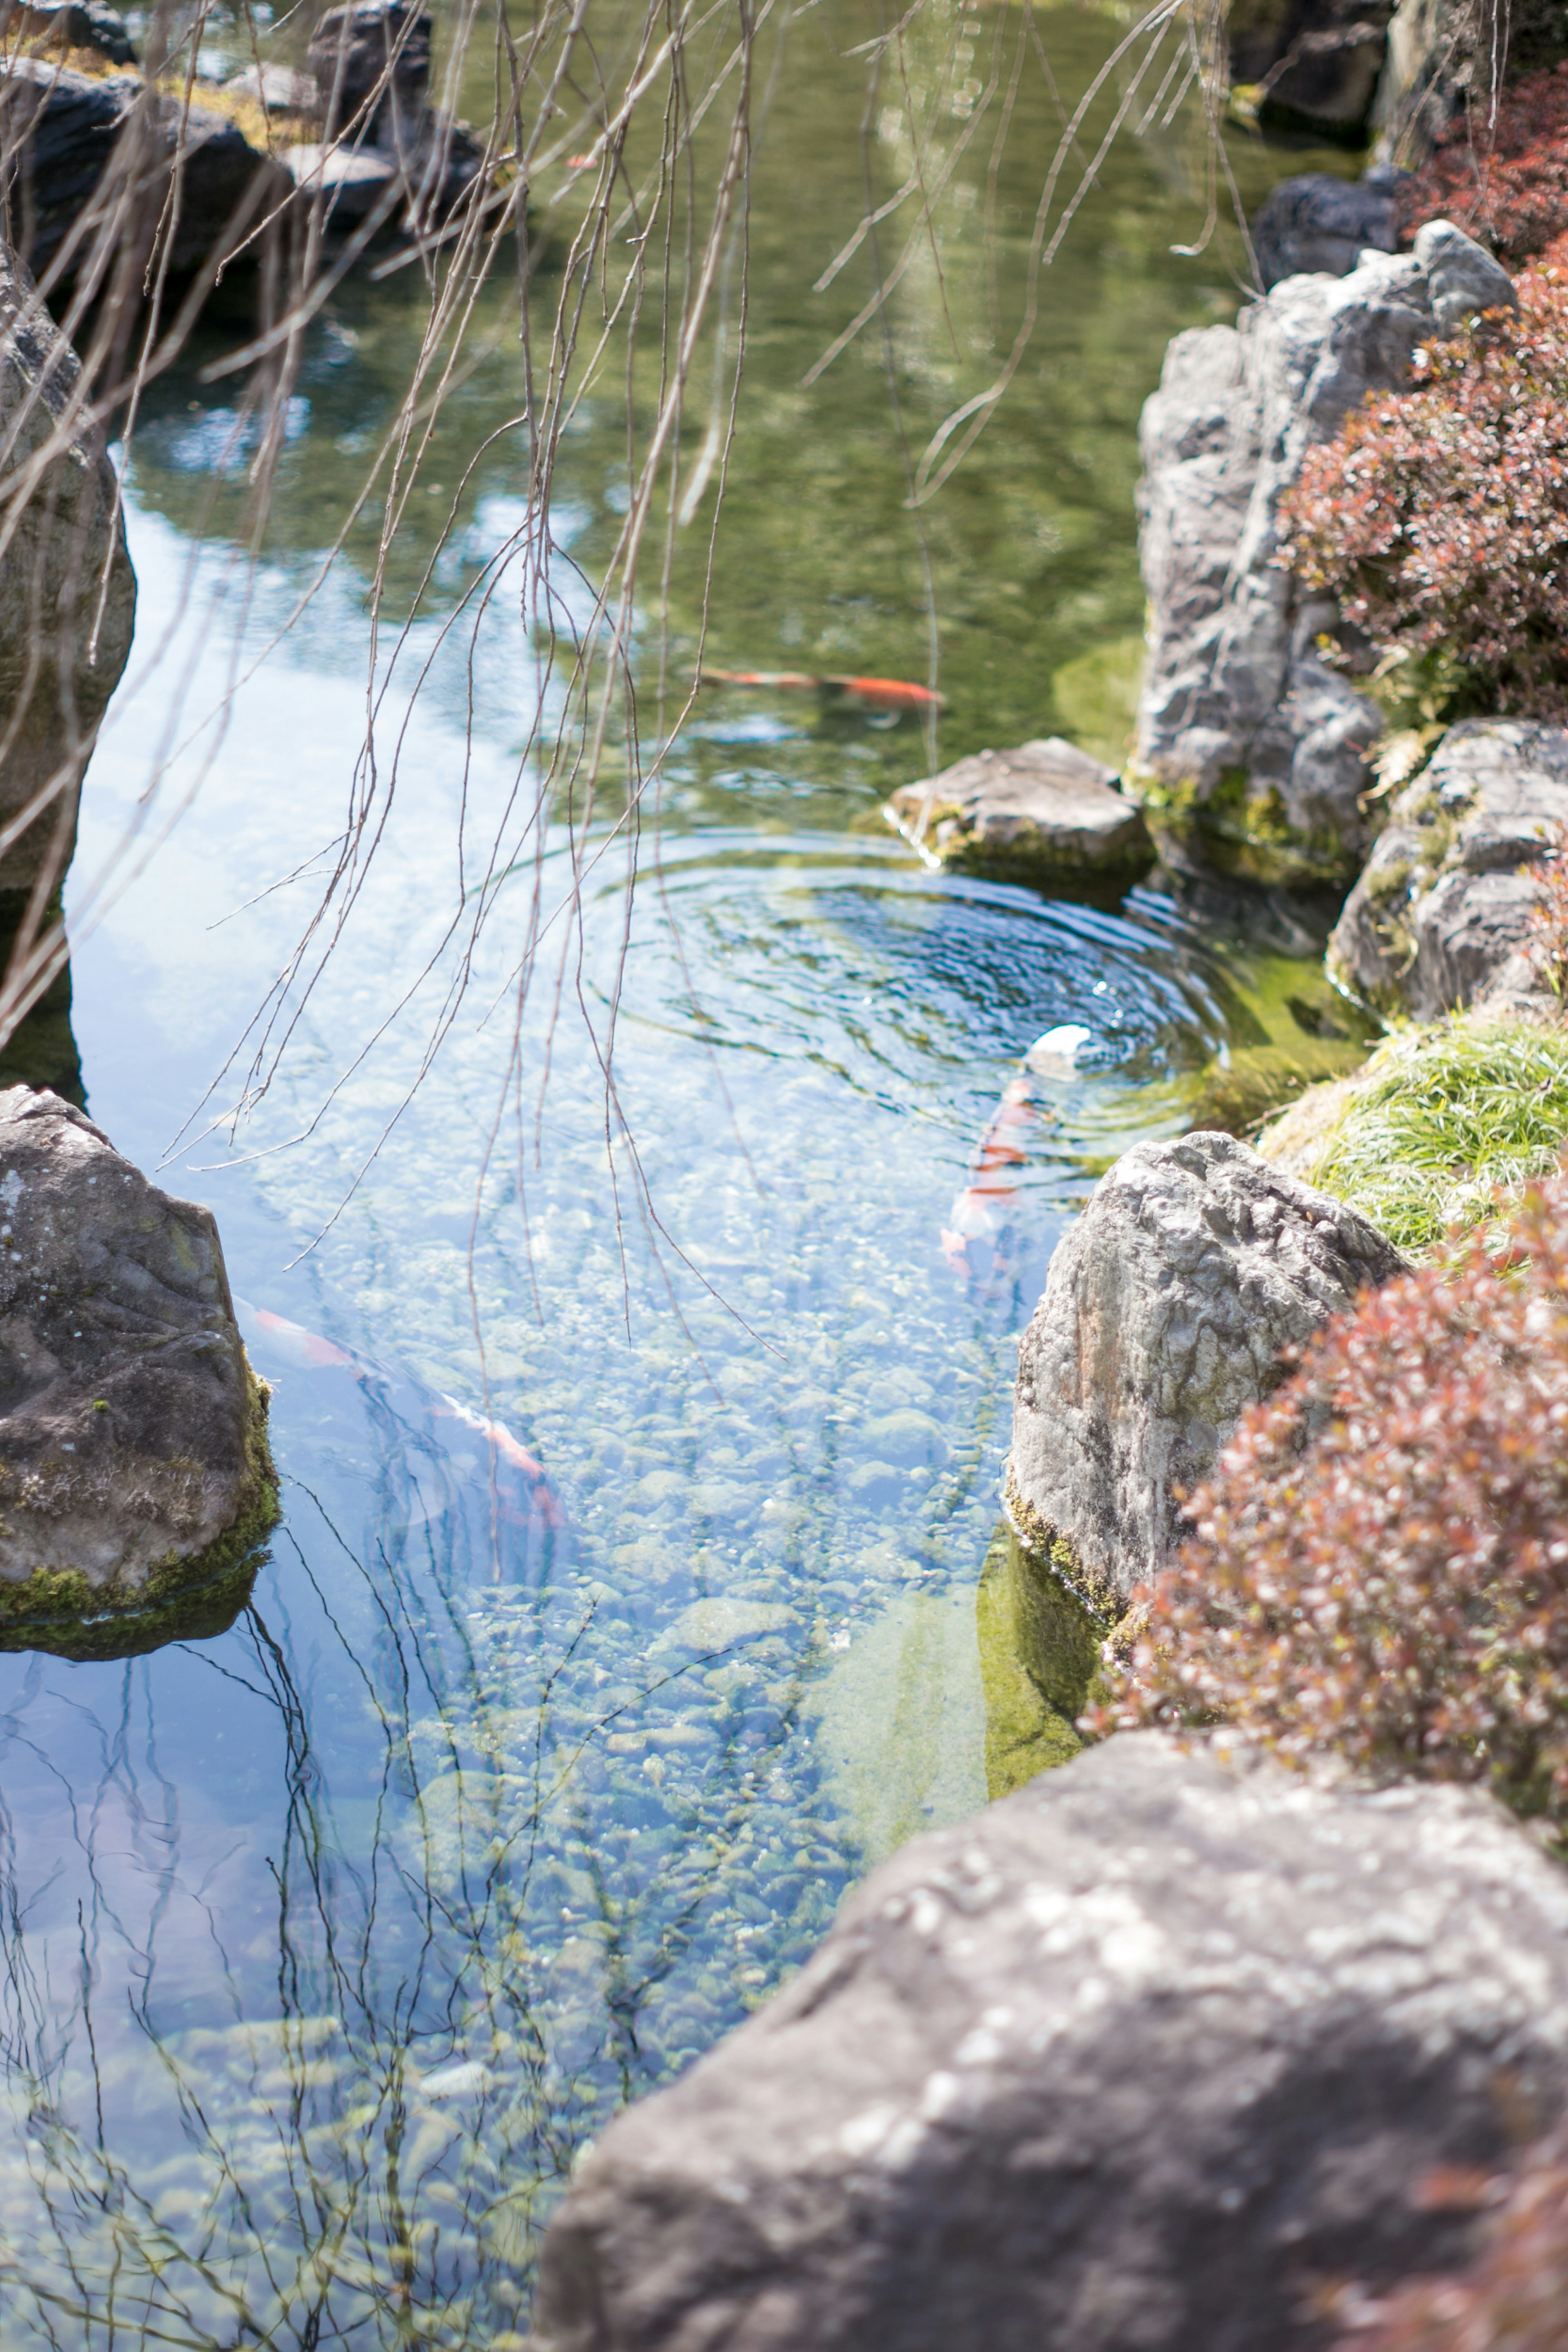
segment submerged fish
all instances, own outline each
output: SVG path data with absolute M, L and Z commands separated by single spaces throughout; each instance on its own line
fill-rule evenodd
M 697 684 L 724 684 L 776 689 L 815 690 L 826 706 L 877 713 L 891 720 L 908 712 L 921 713 L 946 709 L 946 698 L 936 690 L 910 682 L 887 678 L 834 674 L 819 675 L 788 672 L 739 672 L 704 667 L 697 673 Z
M 256 1353 L 318 1376 L 342 1373 L 383 1425 L 390 1423 L 401 1441 L 397 1451 L 402 1522 L 407 1526 L 433 1523 L 476 1488 L 493 1501 L 497 1520 L 531 1537 L 559 1534 L 567 1525 L 563 1506 L 542 1465 L 505 1425 L 445 1393 L 434 1391 L 276 1313 L 236 1297 L 235 1304 L 248 1347 Z
M 1074 1076 L 1077 1056 L 1092 1034 L 1080 1024 L 1061 1024 L 1036 1040 L 1024 1055 L 1024 1071 L 1005 1087 L 971 1165 L 969 1181 L 955 1198 L 940 1239 L 948 1265 L 956 1272 L 972 1279 L 988 1276 L 1004 1261 L 1012 1240 L 1018 1187 L 1016 1171 L 1028 1161 L 1027 1140 L 1051 1116 L 1037 1101 L 1034 1078 Z

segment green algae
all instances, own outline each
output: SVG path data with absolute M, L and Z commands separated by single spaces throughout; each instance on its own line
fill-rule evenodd
M 40 1650 L 80 1663 L 140 1655 L 173 1641 L 205 1640 L 226 1630 L 245 1605 L 267 1551 L 267 1540 L 280 1515 L 279 1496 L 267 1433 L 269 1391 L 246 1365 L 250 1402 L 246 1435 L 246 1466 L 236 1518 L 222 1537 L 198 1553 L 183 1557 L 171 1552 L 141 1583 L 94 1584 L 78 1570 L 37 1570 L 20 1581 L 0 1583 L 0 1651 Z

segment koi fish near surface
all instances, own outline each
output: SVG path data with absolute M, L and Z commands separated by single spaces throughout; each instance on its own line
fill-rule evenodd
M 1079 1052 L 1092 1034 L 1080 1024 L 1062 1024 L 1044 1034 L 1025 1053 L 1023 1072 L 1006 1086 L 971 1165 L 969 1181 L 956 1196 L 941 1235 L 943 1253 L 951 1270 L 976 1281 L 990 1276 L 1004 1262 L 1013 1239 L 1018 1185 L 1016 1171 L 1028 1162 L 1027 1140 L 1051 1117 L 1036 1101 L 1036 1077 L 1072 1077 Z
M 544 1467 L 504 1424 L 442 1392 L 434 1392 L 298 1324 L 236 1297 L 235 1303 L 247 1347 L 256 1355 L 318 1377 L 341 1373 L 369 1419 L 392 1438 L 399 1492 L 396 1507 L 404 1527 L 432 1526 L 471 1494 L 479 1505 L 479 1517 L 520 1532 L 526 1551 L 532 1540 L 560 1534 L 567 1526 L 564 1509 Z M 336 1394 L 340 1384 L 332 1382 L 320 1401 Z
M 883 724 L 890 724 L 905 714 L 946 709 L 947 698 L 935 690 L 908 681 L 838 674 L 818 675 L 787 672 L 739 672 L 704 667 L 697 672 L 698 685 L 720 684 L 787 690 L 814 690 L 826 708 L 877 713 Z

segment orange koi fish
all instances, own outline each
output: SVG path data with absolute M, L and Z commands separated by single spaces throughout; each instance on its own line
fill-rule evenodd
M 1028 1161 L 1027 1140 L 1049 1118 L 1037 1101 L 1035 1082 L 1038 1077 L 1067 1078 L 1074 1076 L 1077 1055 L 1092 1033 L 1079 1024 L 1062 1024 L 1044 1034 L 1026 1053 L 1024 1071 L 1006 1086 L 971 1166 L 969 1181 L 956 1197 L 940 1237 L 944 1255 L 952 1270 L 973 1279 L 990 1274 L 1007 1255 L 1018 1191 L 1015 1171 Z
M 907 681 L 839 674 L 818 675 L 786 672 L 737 672 L 704 667 L 697 673 L 697 684 L 726 684 L 773 689 L 814 690 L 831 707 L 865 710 L 893 717 L 946 709 L 946 698 L 936 691 Z
M 560 1500 L 542 1465 L 506 1426 L 444 1393 L 429 1391 L 417 1382 L 391 1373 L 370 1360 L 269 1310 L 257 1308 L 237 1296 L 235 1302 L 248 1340 L 261 1353 L 308 1372 L 345 1371 L 407 1433 L 415 1454 L 434 1444 L 444 1456 L 460 1458 L 471 1449 L 481 1467 L 498 1473 L 502 1515 L 553 1533 L 564 1529 L 568 1522 Z M 435 1440 L 430 1424 L 455 1421 L 466 1438 Z

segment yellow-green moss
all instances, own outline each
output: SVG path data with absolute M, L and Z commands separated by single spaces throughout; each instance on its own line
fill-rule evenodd
M 38 1569 L 23 1580 L 0 1582 L 0 1652 L 36 1648 L 77 1660 L 118 1658 L 157 1648 L 172 1640 L 205 1638 L 225 1629 L 246 1601 L 279 1514 L 278 1490 L 267 1435 L 268 1390 L 246 1365 L 250 1401 L 246 1434 L 246 1465 L 238 1513 L 229 1529 L 204 1551 L 184 1557 L 172 1552 L 139 1583 L 92 1584 L 80 1571 Z

